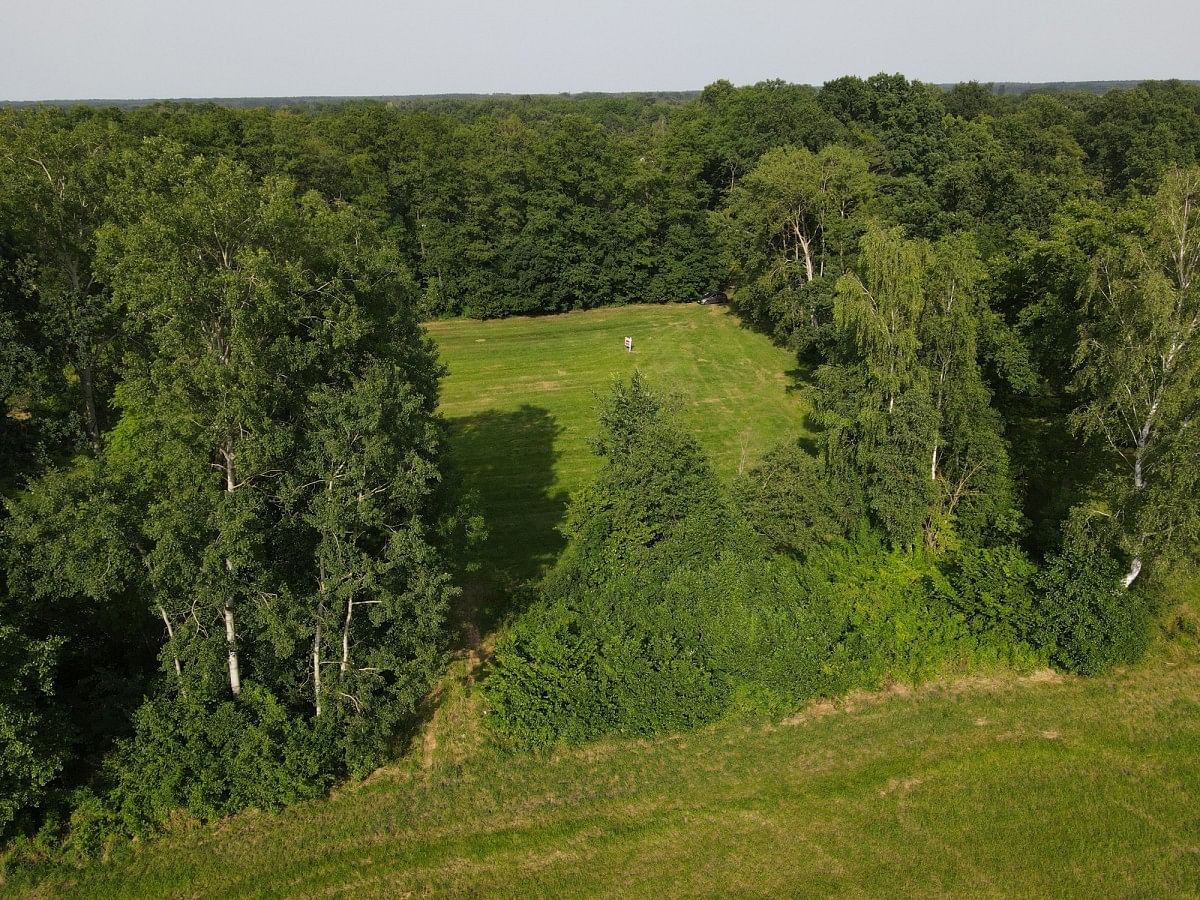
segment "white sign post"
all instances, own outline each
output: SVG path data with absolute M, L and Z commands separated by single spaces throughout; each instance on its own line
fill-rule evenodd
M 624 339 L 624 345 L 627 351 L 633 352 L 633 338 L 627 335 Z

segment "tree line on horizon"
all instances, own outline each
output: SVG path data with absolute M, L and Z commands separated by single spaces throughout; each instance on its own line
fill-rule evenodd
M 452 101 L 406 110 L 363 101 L 308 112 L 164 104 L 128 110 L 35 108 L 0 111 L 0 489 L 4 497 L 0 564 L 0 832 L 96 854 L 116 835 L 150 834 L 182 809 L 200 819 L 312 797 L 385 761 L 445 662 L 456 579 L 483 530 L 446 458 L 446 428 L 436 412 L 441 365 L 420 321 L 439 316 L 493 317 L 688 299 L 722 286 L 744 320 L 795 352 L 821 426 L 816 446 L 789 442 L 732 485 L 718 484 L 693 438 L 679 430 L 655 385 L 617 385 L 600 421 L 601 477 L 571 502 L 567 548 L 547 576 L 525 587 L 485 683 L 498 733 L 522 746 L 686 728 L 733 713 L 770 712 L 893 676 L 920 680 L 955 666 L 1046 663 L 1089 674 L 1139 657 L 1149 642 L 1168 574 L 1195 561 L 1200 516 L 1200 87 L 1160 81 L 1113 93 L 1000 97 L 981 84 L 941 90 L 894 74 L 805 86 L 717 82 L 685 104 L 626 98 Z

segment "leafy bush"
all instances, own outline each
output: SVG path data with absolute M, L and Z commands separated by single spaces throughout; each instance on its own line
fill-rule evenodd
M 60 642 L 55 640 L 33 641 L 13 627 L 0 623 L 0 768 L 0 836 L 5 833 L 19 816 L 38 803 L 50 782 L 57 776 L 66 759 L 66 741 L 63 735 L 65 723 L 52 713 L 46 714 L 47 700 L 53 693 L 52 673 Z
M 885 550 L 876 534 L 864 532 L 853 545 L 829 549 L 815 556 L 801 575 L 808 594 L 845 622 L 845 631 L 830 665 L 844 684 L 872 688 L 889 679 L 918 683 L 936 676 L 953 664 L 971 657 L 975 644 L 963 618 L 940 597 L 928 591 L 928 580 L 936 571 L 932 559 L 918 553 Z
M 961 550 L 948 559 L 941 567 L 942 576 L 933 580 L 932 591 L 963 616 L 970 631 L 985 642 L 1000 646 L 1030 641 L 1037 625 L 1037 615 L 1034 605 L 1032 581 L 1037 569 L 1019 548 L 1005 545 L 995 548 L 970 548 Z
M 1101 552 L 1084 554 L 1067 547 L 1061 554 L 1051 558 L 1036 580 L 1037 600 L 1036 626 L 1033 630 L 1035 641 L 1049 649 L 1051 662 L 1065 670 L 1086 675 L 1099 674 L 1117 665 L 1132 663 L 1141 658 L 1149 646 L 1153 625 L 1152 602 L 1141 591 L 1124 589 L 1121 584 L 1122 568 L 1111 555 Z
M 785 563 L 765 561 L 751 533 L 734 518 L 698 445 L 664 414 L 659 401 L 636 374 L 628 386 L 618 384 L 602 417 L 597 451 L 609 461 L 593 488 L 576 496 L 568 515 L 569 544 L 558 563 L 537 588 L 535 601 L 498 646 L 485 686 L 497 728 L 515 742 L 532 746 L 583 741 L 608 733 L 645 734 L 690 728 L 720 717 L 736 707 L 775 709 L 791 706 L 826 689 L 823 664 L 836 637 L 836 628 L 808 607 Z
M 853 478 L 831 476 L 819 459 L 808 453 L 800 443 L 794 442 L 771 450 L 762 461 L 738 479 L 733 490 L 735 504 L 755 532 L 774 550 L 802 557 L 813 549 L 848 535 L 865 513 L 863 498 Z
M 516 623 L 497 649 L 485 687 L 497 728 L 515 743 L 528 746 L 583 742 L 607 734 L 646 735 L 690 729 L 735 712 L 779 713 L 840 688 L 825 667 L 840 632 L 840 622 L 807 603 L 792 569 L 781 561 L 750 560 L 730 553 L 704 568 L 682 568 L 656 589 L 647 590 L 626 579 L 584 597 L 570 600 L 542 598 Z
M 296 801 L 322 795 L 339 769 L 332 757 L 330 734 L 294 716 L 263 688 L 248 682 L 238 699 L 212 704 L 180 699 L 157 698 L 149 701 L 136 713 L 137 735 L 119 750 L 112 765 L 117 781 L 109 801 L 124 829 L 135 834 L 157 827 L 181 810 L 200 820 L 210 820 L 248 807 L 275 809 Z
M 852 544 L 840 540 L 863 507 L 849 493 L 836 489 L 800 447 L 779 449 L 738 486 L 737 504 L 749 520 L 750 529 L 730 511 L 696 443 L 675 428 L 637 376 L 628 387 L 619 384 L 601 422 L 600 451 L 609 461 L 593 486 L 575 497 L 568 515 L 568 545 L 555 568 L 533 590 L 533 600 L 498 645 L 484 686 L 497 732 L 520 746 L 587 741 L 608 734 L 644 735 L 688 729 L 735 713 L 780 714 L 811 698 L 890 679 L 921 682 L 962 664 L 1027 661 L 1035 655 L 1023 641 L 1031 625 L 1030 564 L 1016 549 L 961 551 L 942 572 L 935 554 L 885 549 L 880 536 L 865 529 Z M 771 556 L 762 544 L 788 554 Z

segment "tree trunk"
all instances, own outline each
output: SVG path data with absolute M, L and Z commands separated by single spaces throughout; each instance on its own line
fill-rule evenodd
M 173 628 L 165 608 L 159 603 L 158 608 L 165 625 L 168 635 L 169 642 L 173 641 L 174 637 L 174 633 Z M 182 672 L 181 663 L 177 654 L 172 646 L 172 654 L 174 666 L 182 693 L 186 695 L 186 691 L 183 686 Z
M 228 667 L 231 691 L 235 695 L 239 695 L 241 690 L 240 667 L 236 639 L 236 629 L 234 615 L 232 595 L 226 595 L 224 610 L 224 620 L 228 650 Z M 228 569 L 230 560 L 226 560 Z
M 342 657 L 340 666 L 340 670 L 343 674 L 348 670 L 350 635 L 352 616 L 354 605 L 352 598 L 347 598 L 347 613 L 344 626 L 342 638 Z
M 1135 453 L 1133 475 L 1134 494 L 1140 494 L 1146 488 L 1146 480 L 1144 460 L 1151 431 L 1151 420 L 1147 419 L 1141 430 Z M 1123 580 L 1123 587 L 1128 590 L 1139 576 L 1142 568 L 1142 559 L 1139 553 L 1132 561 L 1130 569 Z
M 312 658 L 314 689 L 314 700 L 315 714 L 318 718 L 322 714 L 321 699 L 321 679 L 320 664 L 321 642 L 321 625 L 319 617 L 316 624 L 312 654 Z
M 83 400 L 85 429 L 94 453 L 98 455 L 102 449 L 101 434 L 95 398 L 94 375 L 94 370 L 90 363 L 80 363 L 79 368 L 80 386 Z
M 234 614 L 234 600 L 232 591 L 226 593 L 223 612 L 228 650 L 228 668 L 231 691 L 235 696 L 240 694 L 241 687 L 239 658 L 238 654 L 236 626 Z M 234 465 L 234 452 L 230 443 L 221 450 L 225 460 L 226 493 L 231 495 L 236 489 L 236 483 Z M 228 555 L 225 559 L 226 570 L 232 579 L 233 561 Z
M 1123 580 L 1123 585 L 1127 590 L 1139 576 L 1142 568 L 1142 561 L 1140 556 L 1133 558 L 1130 569 Z
M 810 283 L 814 280 L 815 274 L 811 243 L 798 225 L 793 224 L 793 231 L 799 245 L 803 253 L 806 281 Z

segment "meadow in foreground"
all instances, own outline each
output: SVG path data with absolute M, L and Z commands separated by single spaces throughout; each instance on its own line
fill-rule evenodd
M 1177 655 L 1107 677 L 1082 680 L 1046 672 L 879 693 L 816 705 L 788 721 L 762 725 L 721 725 L 690 735 L 635 742 L 608 742 L 544 756 L 497 757 L 463 747 L 475 741 L 471 694 L 456 685 L 446 703 L 461 714 L 441 734 L 443 745 L 323 801 L 304 804 L 279 814 L 246 814 L 211 828 L 195 829 L 40 887 L 43 896 L 400 896 L 408 894 L 490 896 L 727 896 L 732 894 L 974 896 L 1188 896 L 1200 885 L 1200 816 L 1193 801 L 1200 787 L 1200 663 L 1192 656 Z

